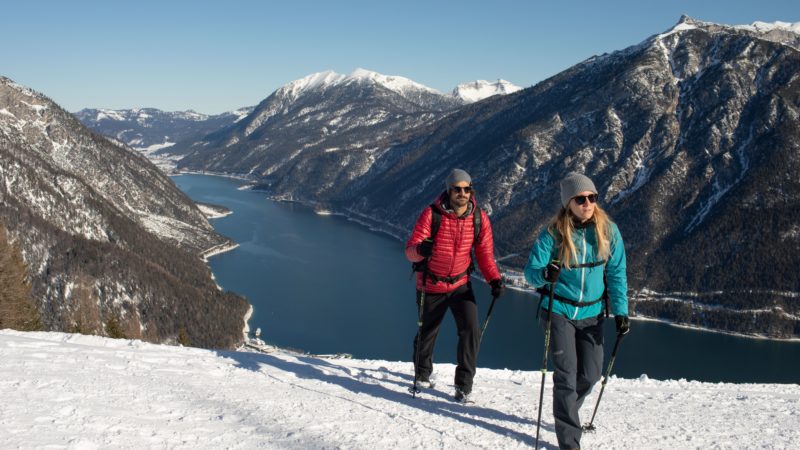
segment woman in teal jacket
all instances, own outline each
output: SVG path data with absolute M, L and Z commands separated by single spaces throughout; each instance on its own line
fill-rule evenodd
M 582 431 L 578 413 L 583 401 L 600 378 L 602 369 L 603 347 L 604 292 L 608 294 L 609 307 L 615 318 L 618 333 L 625 334 L 629 331 L 625 250 L 618 228 L 597 204 L 597 191 L 592 181 L 586 176 L 572 172 L 561 181 L 561 207 L 550 225 L 543 230 L 534 244 L 524 271 L 527 282 L 537 288 L 554 283 L 551 329 L 551 352 L 554 369 L 553 410 L 559 447 L 566 449 L 579 448 Z M 549 290 L 543 290 L 540 302 L 540 324 L 545 328 L 548 318 Z

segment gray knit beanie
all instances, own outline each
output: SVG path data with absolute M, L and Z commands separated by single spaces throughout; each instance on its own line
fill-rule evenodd
M 597 194 L 597 191 L 593 182 L 587 176 L 575 172 L 571 172 L 560 182 L 561 198 L 562 206 L 566 207 L 571 199 L 582 192 L 587 191 Z
M 470 175 L 465 171 L 461 169 L 453 169 L 449 175 L 446 180 L 446 189 L 450 189 L 450 187 L 456 183 L 461 182 L 466 182 L 471 184 L 472 182 Z

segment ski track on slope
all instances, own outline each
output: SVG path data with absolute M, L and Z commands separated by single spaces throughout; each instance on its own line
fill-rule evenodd
M 115 448 L 488 448 L 532 448 L 534 440 L 540 372 L 479 369 L 474 390 L 476 404 L 465 406 L 451 401 L 453 364 L 437 364 L 435 370 L 436 387 L 413 398 L 406 391 L 412 379 L 410 362 L 329 359 L 278 352 L 268 354 L 220 351 L 157 345 L 142 342 L 58 333 L 24 333 L 6 330 L 0 332 L 0 431 L 4 448 L 59 448 L 92 449 Z M 594 449 L 726 448 L 800 448 L 800 385 L 716 384 L 681 380 L 621 379 L 610 377 L 595 422 L 598 432 L 583 435 L 582 447 Z M 540 448 L 556 449 L 552 418 L 551 377 L 547 377 Z M 582 420 L 588 421 L 596 401 L 599 384 L 582 408 Z

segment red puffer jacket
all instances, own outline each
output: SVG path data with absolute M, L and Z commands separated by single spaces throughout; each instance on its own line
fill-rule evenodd
M 439 277 L 450 277 L 462 274 L 468 269 L 471 259 L 470 255 L 474 238 L 473 208 L 477 207 L 474 198 L 470 199 L 471 207 L 464 216 L 458 217 L 451 211 L 445 211 L 441 205 L 445 197 L 440 197 L 433 203 L 442 216 L 441 224 L 434 239 L 435 243 L 429 263 L 429 271 Z M 476 264 L 487 281 L 499 279 L 500 275 L 494 259 L 493 239 L 491 226 L 487 214 L 481 209 L 481 218 L 479 242 L 475 247 Z M 406 245 L 405 253 L 410 262 L 418 262 L 424 259 L 416 250 L 416 246 L 431 235 L 432 212 L 430 206 L 422 212 Z M 426 282 L 425 293 L 444 293 L 449 292 L 466 283 L 470 277 L 465 275 L 453 283 L 442 281 L 435 282 L 429 277 Z M 422 272 L 417 272 L 417 290 L 422 288 Z

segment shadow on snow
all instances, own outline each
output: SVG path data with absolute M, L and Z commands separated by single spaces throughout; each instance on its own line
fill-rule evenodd
M 495 410 L 474 405 L 462 405 L 454 402 L 450 396 L 436 390 L 425 390 L 421 396 L 414 398 L 405 390 L 412 384 L 412 376 L 391 371 L 384 367 L 377 369 L 367 369 L 357 368 L 358 374 L 343 376 L 332 372 L 348 371 L 350 368 L 332 364 L 324 359 L 308 356 L 292 356 L 300 362 L 287 361 L 272 355 L 266 354 L 239 352 L 218 352 L 222 356 L 234 360 L 239 368 L 261 373 L 262 366 L 269 366 L 294 374 L 297 378 L 313 380 L 336 385 L 357 394 L 364 394 L 410 407 L 417 408 L 473 426 L 477 426 L 497 434 L 515 439 L 529 446 L 533 446 L 535 439 L 535 421 L 522 418 Z M 300 388 L 339 398 L 391 417 L 403 416 L 398 413 L 382 411 L 374 407 L 350 398 L 340 397 L 332 393 L 318 391 L 306 386 L 294 385 Z M 489 420 L 503 421 L 531 426 L 531 435 L 490 422 Z M 388 382 L 402 388 L 400 392 L 385 387 Z M 375 375 L 369 372 L 378 372 L 394 378 L 390 379 Z M 542 428 L 554 432 L 552 425 L 543 423 Z M 273 377 L 277 381 L 292 384 L 291 382 Z M 558 448 L 543 444 L 548 448 Z

